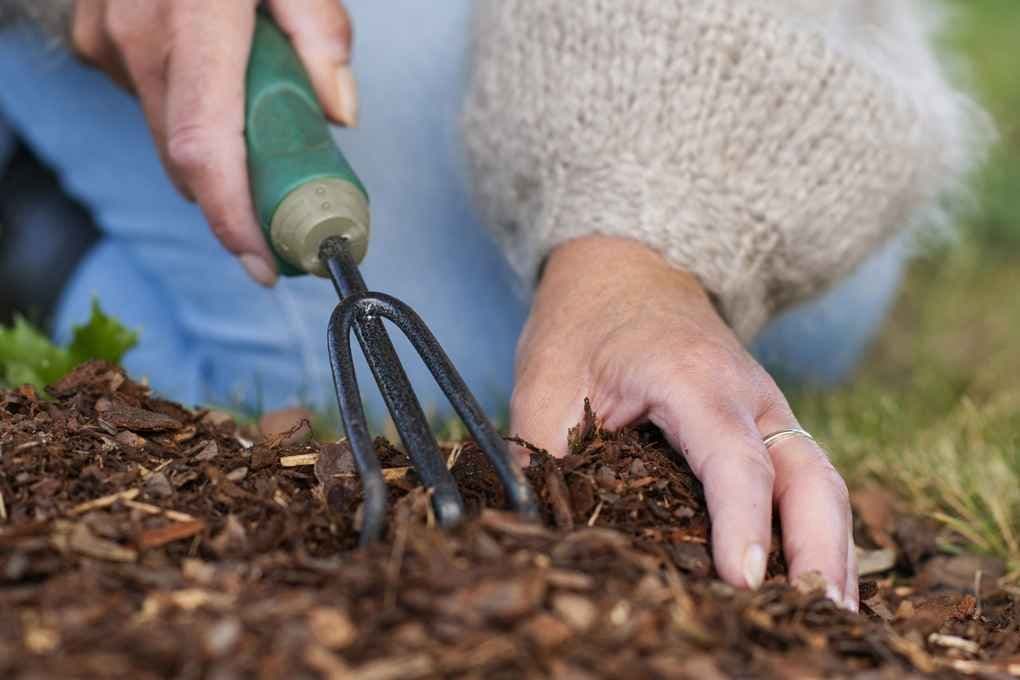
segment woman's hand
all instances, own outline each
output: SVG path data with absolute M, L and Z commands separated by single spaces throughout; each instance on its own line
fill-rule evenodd
M 274 262 L 259 228 L 250 195 L 244 138 L 245 76 L 254 30 L 257 0 L 76 0 L 72 33 L 73 49 L 83 60 L 104 71 L 124 87 L 137 94 L 168 173 L 185 196 L 199 204 L 219 241 L 237 256 L 254 280 L 271 286 L 277 277 Z M 304 64 L 324 110 L 333 121 L 350 126 L 356 123 L 358 97 L 349 64 L 352 38 L 348 15 L 338 0 L 269 0 L 264 4 L 293 43 Z
M 772 379 L 749 355 L 718 315 L 697 281 L 636 241 L 592 236 L 563 244 L 550 255 L 518 352 L 516 384 L 511 406 L 513 432 L 559 456 L 565 454 L 567 429 L 580 417 L 585 396 L 610 430 L 645 419 L 656 425 L 684 456 L 704 486 L 712 521 L 713 554 L 719 576 L 734 586 L 756 588 L 762 584 L 770 541 L 773 502 L 780 514 L 791 579 L 819 571 L 829 585 L 829 597 L 851 609 L 858 608 L 857 568 L 846 485 L 820 448 L 807 437 L 791 437 L 765 449 L 763 436 L 799 426 L 788 404 Z

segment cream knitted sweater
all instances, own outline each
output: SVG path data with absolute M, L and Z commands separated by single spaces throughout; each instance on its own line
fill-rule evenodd
M 747 341 L 775 312 L 836 282 L 897 231 L 939 221 L 980 151 L 984 121 L 977 109 L 948 83 L 928 44 L 937 0 L 478 0 L 473 82 L 464 118 L 480 207 L 525 281 L 534 282 L 543 259 L 558 243 L 589 234 L 615 235 L 642 241 L 700 279 L 738 334 Z M 67 30 L 71 0 L 0 0 L 0 21 L 29 17 L 59 34 Z
M 936 221 L 980 150 L 981 114 L 945 79 L 928 42 L 933 0 L 479 0 L 474 76 L 464 119 L 480 205 L 521 275 L 533 282 L 543 259 L 557 244 L 589 234 L 621 236 L 644 242 L 702 281 L 740 337 L 750 339 L 775 312 L 834 283 L 898 230 Z

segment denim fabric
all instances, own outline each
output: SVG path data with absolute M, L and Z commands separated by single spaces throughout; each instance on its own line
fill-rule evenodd
M 96 295 L 106 309 L 142 331 L 142 345 L 127 358 L 127 367 L 166 394 L 182 402 L 253 406 L 264 410 L 302 402 L 332 409 L 331 379 L 325 348 L 325 325 L 336 299 L 328 282 L 311 278 L 290 279 L 267 291 L 250 282 L 235 261 L 215 242 L 197 208 L 180 197 L 164 174 L 137 103 L 101 75 L 82 66 L 26 29 L 11 29 L 0 35 L 0 127 L 7 124 L 59 173 L 65 189 L 90 209 L 105 235 L 71 280 L 58 311 L 57 335 L 66 339 L 72 325 L 87 317 L 90 301 Z M 339 141 L 372 194 L 374 231 L 363 271 L 370 286 L 400 297 L 420 311 L 491 414 L 505 409 L 511 385 L 513 349 L 527 310 L 497 249 L 471 212 L 458 132 L 459 113 L 467 67 L 470 0 L 423 3 L 414 0 L 348 1 L 357 30 L 356 69 L 361 89 L 361 128 L 336 132 Z M 904 255 L 891 249 L 840 289 L 776 323 L 756 347 L 760 355 L 791 364 L 783 371 L 803 379 L 830 382 L 847 374 L 881 319 L 897 286 Z M 397 343 L 426 409 L 442 414 L 446 402 L 403 341 Z M 381 402 L 363 365 L 361 384 L 374 416 L 381 415 Z

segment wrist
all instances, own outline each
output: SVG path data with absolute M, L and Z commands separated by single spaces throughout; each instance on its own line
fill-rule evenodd
M 693 274 L 670 263 L 656 250 L 638 241 L 619 237 L 592 235 L 564 242 L 552 250 L 545 264 L 539 284 L 539 293 L 546 289 L 576 289 L 590 296 L 609 295 L 621 291 L 651 292 L 668 291 L 674 296 L 680 295 L 685 301 L 700 300 L 710 305 L 709 295 Z

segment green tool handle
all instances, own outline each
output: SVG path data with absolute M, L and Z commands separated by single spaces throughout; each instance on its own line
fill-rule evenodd
M 318 259 L 318 247 L 330 235 L 350 238 L 352 255 L 360 262 L 367 247 L 369 220 L 367 192 L 334 140 L 329 125 L 303 66 L 288 39 L 264 12 L 259 10 L 246 80 L 246 138 L 249 176 L 254 204 L 263 230 L 284 275 L 326 274 Z

